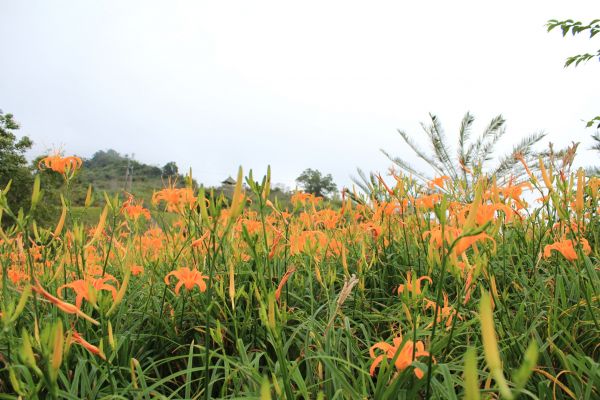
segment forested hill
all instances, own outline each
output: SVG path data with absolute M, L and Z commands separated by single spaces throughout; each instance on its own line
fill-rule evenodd
M 184 176 L 179 173 L 178 168 L 175 162 L 170 162 L 161 168 L 153 165 L 149 165 L 131 158 L 126 155 L 122 155 L 114 150 L 110 149 L 105 151 L 97 151 L 90 159 L 84 159 L 83 166 L 78 173 L 74 186 L 75 202 L 83 201 L 87 189 L 90 183 L 97 194 L 105 191 L 109 194 L 125 191 L 131 193 L 137 198 L 144 199 L 144 202 L 149 202 L 154 190 L 161 190 L 169 181 L 176 182 L 176 186 L 183 186 L 185 182 Z

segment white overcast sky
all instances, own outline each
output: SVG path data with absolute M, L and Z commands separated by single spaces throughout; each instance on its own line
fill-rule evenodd
M 438 115 L 454 145 L 460 120 L 467 110 L 476 115 L 475 135 L 497 114 L 502 113 L 507 120 L 508 132 L 498 149 L 506 151 L 523 136 L 543 129 L 557 146 L 580 141 L 579 164 L 600 164 L 597 155 L 587 150 L 593 130 L 585 129 L 583 121 L 600 113 L 600 64 L 597 59 L 577 68 L 562 68 L 566 56 L 598 50 L 600 38 L 562 37 L 558 31 L 547 33 L 544 24 L 549 18 L 589 20 L 600 17 L 600 1 L 301 1 L 216 1 L 34 1 L 0 0 L 0 109 L 14 114 L 22 129 L 36 144 L 31 157 L 61 146 L 66 153 L 89 157 L 97 150 L 112 148 L 122 153 L 134 153 L 137 160 L 160 166 L 174 159 L 182 170 L 192 167 L 198 181 L 213 185 L 235 172 L 239 164 L 259 175 L 271 164 L 274 181 L 291 185 L 303 169 L 310 167 L 332 174 L 339 186 L 349 184 L 356 167 L 383 172 L 391 165 L 379 149 L 414 160 L 396 130 L 401 129 L 414 134 L 427 146 L 418 122 L 427 120 L 429 111 Z

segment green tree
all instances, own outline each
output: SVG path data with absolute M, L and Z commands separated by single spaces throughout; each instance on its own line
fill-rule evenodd
M 591 39 L 600 32 L 600 19 L 595 19 L 586 25 L 580 21 L 576 21 L 569 19 L 561 21 L 554 19 L 548 21 L 546 25 L 548 33 L 549 32 L 556 28 L 560 28 L 560 29 L 564 38 L 569 32 L 574 36 L 583 33 L 589 33 Z M 568 57 L 565 62 L 565 68 L 572 65 L 577 66 L 583 62 L 587 62 L 592 59 L 597 57 L 600 62 L 600 50 L 596 50 L 595 54 L 588 53 L 580 54 Z M 596 123 L 599 124 L 595 127 L 600 130 L 600 114 L 587 122 L 586 126 L 590 127 Z M 594 138 L 595 140 L 600 141 L 600 139 Z
M 333 178 L 330 173 L 325 176 L 324 177 L 320 171 L 309 168 L 302 172 L 300 176 L 296 178 L 296 182 L 301 185 L 305 192 L 313 194 L 317 196 L 324 197 L 328 194 L 336 191 L 338 186 L 333 182 Z
M 176 163 L 177 162 L 171 161 L 164 165 L 162 169 L 162 174 L 166 177 L 170 177 L 177 176 L 178 174 L 178 167 Z
M 4 114 L 0 109 L 0 188 L 4 188 L 11 181 L 11 188 L 7 195 L 8 203 L 11 208 L 16 212 L 21 207 L 26 208 L 29 203 L 33 180 L 32 172 L 25 156 L 25 152 L 30 149 L 33 143 L 26 135 L 18 139 L 14 132 L 19 129 L 19 125 L 14 119 L 13 115 L 9 113 Z

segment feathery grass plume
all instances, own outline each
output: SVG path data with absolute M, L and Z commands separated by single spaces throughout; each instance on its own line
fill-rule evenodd
M 350 278 L 345 278 L 345 281 L 336 301 L 336 306 L 334 311 L 332 314 L 324 331 L 324 335 L 328 335 L 327 334 L 333 323 L 338 312 L 341 307 L 345 302 L 351 293 L 353 288 L 358 284 L 359 280 L 354 273 Z

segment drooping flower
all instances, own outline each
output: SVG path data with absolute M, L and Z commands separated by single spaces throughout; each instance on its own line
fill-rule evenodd
M 428 281 L 431 285 L 432 279 L 428 276 L 423 276 L 416 279 L 412 279 L 412 271 L 408 271 L 406 278 L 406 284 L 400 284 L 397 290 L 398 294 L 400 295 L 405 292 L 411 293 L 417 296 L 421 294 L 421 285 L 423 280 Z
M 435 194 L 421 196 L 415 199 L 415 204 L 417 208 L 433 209 L 435 205 L 441 201 L 442 197 L 439 193 L 433 193 Z
M 469 248 L 479 241 L 487 240 L 491 240 L 494 244 L 495 249 L 495 240 L 484 232 L 483 232 L 476 235 L 464 237 L 458 240 L 454 248 L 454 252 L 457 256 L 463 253 Z
M 195 204 L 197 199 L 194 195 L 192 188 L 176 188 L 171 185 L 171 186 L 154 193 L 152 197 L 152 203 L 156 204 L 163 200 L 166 204 L 167 211 L 175 212 L 179 212 L 183 211 L 185 207 L 191 208 Z
M 66 288 L 70 288 L 75 292 L 76 296 L 75 306 L 80 309 L 83 299 L 89 302 L 96 298 L 96 292 L 103 290 L 111 292 L 114 301 L 115 297 L 116 299 L 117 289 L 113 286 L 106 283 L 112 281 L 117 282 L 117 279 L 107 273 L 104 278 L 92 278 L 80 279 L 61 286 L 57 290 L 60 298 L 62 298 L 62 293 Z
M 76 306 L 72 304 L 65 302 L 58 298 L 52 295 L 48 292 L 40 285 L 39 281 L 36 280 L 36 285 L 31 288 L 47 300 L 58 308 L 62 311 L 69 314 L 74 314 L 83 318 L 87 320 L 95 325 L 99 325 L 98 321 L 95 320 L 83 312 Z
M 449 305 L 448 296 L 445 292 L 443 298 L 444 303 L 442 307 L 438 306 L 437 323 L 441 323 L 444 319 L 446 321 L 445 324 L 446 328 L 451 328 L 453 318 L 456 317 L 461 320 L 464 318 L 459 314 L 458 314 L 456 309 Z M 434 301 L 428 300 L 425 307 L 427 309 L 431 308 L 435 310 L 436 304 Z M 429 327 L 433 325 L 433 321 L 429 326 Z
M 100 348 L 97 347 L 86 341 L 77 331 L 74 330 L 73 329 L 71 339 L 72 337 L 72 341 L 82 346 L 87 350 L 93 354 L 94 354 L 100 357 L 101 359 L 106 360 L 106 357 Z
M 134 265 L 131 267 L 131 271 L 132 275 L 136 276 L 144 273 L 144 267 L 140 265 Z
M 446 181 L 450 179 L 448 176 L 440 176 L 428 182 L 427 184 L 430 189 L 434 189 L 436 186 L 440 188 L 443 188 Z
M 513 215 L 518 214 L 512 209 L 504 204 L 500 203 L 496 203 L 494 204 L 481 204 L 477 207 L 475 220 L 477 224 L 481 226 L 486 224 L 489 221 L 495 221 L 497 217 L 497 212 L 500 211 L 504 213 L 506 222 L 508 222 L 512 219 Z M 466 207 L 461 210 L 458 216 L 459 222 L 464 223 L 466 220 L 466 213 L 470 211 L 471 207 Z
M 201 292 L 206 291 L 207 287 L 204 281 L 208 276 L 203 275 L 196 269 L 191 270 L 187 267 L 183 267 L 171 272 L 165 276 L 164 280 L 167 285 L 171 284 L 170 283 L 170 276 L 175 276 L 179 281 L 175 287 L 175 293 L 179 294 L 181 286 L 185 285 L 185 289 L 188 291 L 192 290 L 196 284 Z
M 29 279 L 29 275 L 26 272 L 19 268 L 14 267 L 10 267 L 7 272 L 8 272 L 7 275 L 9 279 L 13 284 L 18 285 L 23 281 L 27 281 Z
M 291 267 L 286 271 L 281 280 L 276 290 L 275 295 L 276 300 L 279 301 L 282 289 L 292 274 L 296 271 L 296 267 Z
M 82 162 L 81 158 L 74 156 L 63 157 L 57 152 L 52 155 L 49 155 L 45 157 L 38 162 L 38 167 L 40 170 L 49 169 L 53 171 L 57 172 L 61 174 L 67 179 L 71 178 L 78 169 L 82 167 Z
M 371 358 L 374 359 L 370 369 L 370 374 L 374 376 L 376 367 L 385 359 L 392 360 L 396 357 L 394 364 L 399 372 L 402 371 L 412 364 L 413 361 L 419 357 L 430 356 L 429 352 L 425 351 L 424 345 L 422 341 L 417 341 L 416 344 L 411 340 L 407 340 L 402 346 L 403 339 L 401 334 L 400 336 L 393 339 L 393 345 L 383 341 L 375 344 L 369 350 Z M 414 373 L 420 379 L 424 376 L 424 372 L 419 368 L 415 366 Z M 383 354 L 376 356 L 374 351 L 377 349 L 382 350 Z
M 549 258 L 551 255 L 553 250 L 560 252 L 567 260 L 572 261 L 577 260 L 578 256 L 572 240 L 568 239 L 565 239 L 552 244 L 544 246 L 544 258 Z M 591 252 L 591 248 L 588 241 L 586 239 L 582 238 L 580 242 L 583 253 L 587 255 Z
M 137 202 L 132 195 L 129 194 L 127 200 L 123 204 L 121 208 L 122 213 L 135 221 L 142 215 L 146 220 L 150 220 L 151 218 L 149 210 L 143 207 L 142 202 Z
M 313 205 L 314 206 L 318 204 L 322 199 L 322 197 L 315 196 L 314 194 L 301 192 L 297 192 L 292 195 L 291 200 L 292 204 L 297 204 L 306 205 L 307 202 Z

